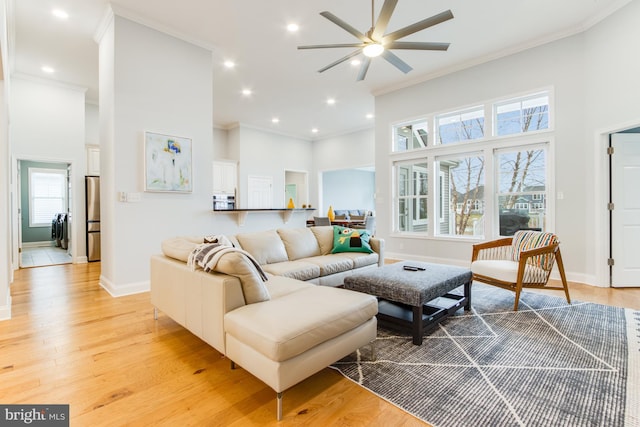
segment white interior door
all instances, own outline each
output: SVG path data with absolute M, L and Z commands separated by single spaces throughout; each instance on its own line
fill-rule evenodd
M 611 165 L 611 193 L 614 206 L 612 213 L 612 256 L 614 263 L 612 270 L 612 287 L 635 287 L 640 286 L 640 150 L 640 134 L 612 134 L 612 145 L 614 149 Z
M 248 204 L 247 208 L 252 209 L 271 209 L 273 206 L 273 178 L 269 176 L 248 176 Z

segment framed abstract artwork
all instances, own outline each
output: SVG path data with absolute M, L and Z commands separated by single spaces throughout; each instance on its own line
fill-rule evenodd
M 193 191 L 192 168 L 192 140 L 189 138 L 173 136 L 150 132 L 145 132 L 144 145 L 145 167 L 145 192 L 172 192 L 189 193 Z

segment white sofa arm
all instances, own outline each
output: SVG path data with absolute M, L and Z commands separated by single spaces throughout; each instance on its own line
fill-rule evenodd
M 378 238 L 372 237 L 369 242 L 371 246 L 371 247 L 375 252 L 379 254 L 378 262 L 378 266 L 380 266 L 380 267 L 384 265 L 384 256 L 385 244 L 384 239 L 380 239 Z

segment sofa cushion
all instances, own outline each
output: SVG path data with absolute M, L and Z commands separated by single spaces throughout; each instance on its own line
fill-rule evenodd
M 196 246 L 202 243 L 202 238 L 199 244 L 185 237 L 176 237 L 161 241 L 161 248 L 164 255 L 166 256 L 180 261 L 187 262 L 190 254 Z
M 338 255 L 350 258 L 353 262 L 355 268 L 359 268 L 371 265 L 377 264 L 379 259 L 379 254 L 375 252 L 371 253 L 346 252 L 345 252 Z
M 248 252 L 257 260 L 260 265 L 286 261 L 288 260 L 286 249 L 281 239 L 276 230 L 267 230 L 269 231 L 256 232 L 241 234 L 237 234 L 236 237 L 242 248 Z
M 251 304 L 269 300 L 270 296 L 269 292 L 255 266 L 245 255 L 240 252 L 228 252 L 220 257 L 215 267 L 215 271 L 238 277 L 241 283 L 244 297 L 246 303 Z
M 372 253 L 373 251 L 369 243 L 370 236 L 366 230 L 360 230 L 338 226 L 334 226 L 334 237 L 332 253 L 349 252 L 361 252 Z
M 291 278 L 269 274 L 268 273 L 269 280 L 265 284 L 267 287 L 270 295 L 272 299 L 275 299 L 290 293 L 299 291 L 316 285 Z
M 320 255 L 325 255 L 330 254 L 333 247 L 333 226 L 315 226 L 310 228 L 317 240 L 318 244 L 320 248 Z
M 267 302 L 243 306 L 226 314 L 224 322 L 226 333 L 235 337 L 272 360 L 278 362 L 287 360 L 361 325 L 377 314 L 377 300 L 373 296 L 336 288 L 319 286 L 312 287 L 285 295 Z
M 289 260 L 297 260 L 297 259 L 320 255 L 320 248 L 317 240 L 314 234 L 310 229 L 305 227 L 305 228 L 280 229 L 276 231 L 284 244 Z
M 329 254 L 329 255 L 306 258 L 303 261 L 317 265 L 319 269 L 321 277 L 353 269 L 354 263 L 352 259 L 348 257 L 342 256 L 342 254 Z
M 295 261 L 288 261 L 277 263 L 268 264 L 263 266 L 263 270 L 271 274 L 304 281 L 314 279 L 320 276 L 321 270 L 318 265 L 301 260 L 297 260 Z

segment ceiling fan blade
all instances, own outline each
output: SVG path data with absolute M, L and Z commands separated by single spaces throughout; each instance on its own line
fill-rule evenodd
M 357 77 L 357 81 L 363 81 L 365 77 L 371 62 L 371 58 L 367 57 L 366 56 L 362 64 L 359 72 Z
M 412 70 L 412 67 L 405 62 L 397 56 L 391 52 L 389 50 L 385 49 L 382 54 L 385 60 L 386 60 L 397 68 L 401 71 L 406 74 Z
M 450 45 L 450 43 L 421 42 L 392 42 L 385 46 L 386 49 L 398 49 L 421 50 L 431 50 L 446 51 Z
M 341 63 L 346 61 L 351 58 L 361 53 L 361 49 L 359 49 L 355 51 L 324 67 L 317 71 L 321 73 Z
M 310 49 L 331 48 L 339 48 L 354 47 L 361 48 L 365 46 L 365 44 L 361 43 L 347 43 L 345 44 L 334 44 L 314 45 L 298 46 L 297 49 Z
M 345 30 L 359 39 L 364 42 L 370 42 L 371 40 L 364 34 L 352 26 L 331 13 L 332 12 L 324 11 L 319 14 L 324 17 Z
M 398 0 L 385 0 L 375 25 L 374 30 L 371 36 L 374 40 L 381 40 L 385 32 L 390 19 L 397 4 Z
M 425 19 L 408 26 L 389 34 L 384 37 L 383 42 L 385 44 L 402 38 L 427 28 L 433 26 L 451 19 L 454 17 L 450 9 L 446 11 L 441 13 Z

